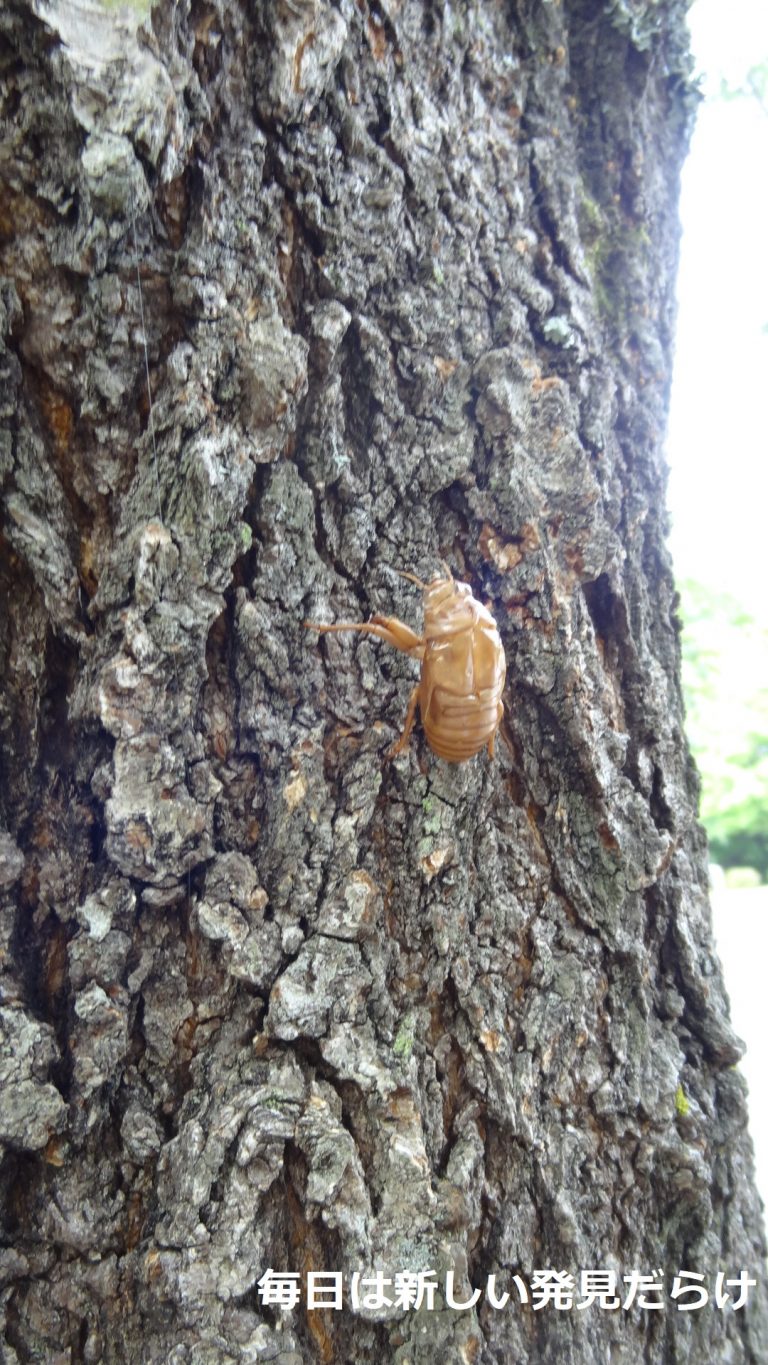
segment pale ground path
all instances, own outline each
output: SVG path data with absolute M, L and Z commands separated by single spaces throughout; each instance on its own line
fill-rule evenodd
M 756 1181 L 764 1206 L 768 1208 L 768 1067 L 766 1063 L 766 1035 L 768 1031 L 768 990 L 766 986 L 765 964 L 768 956 L 768 886 L 735 890 L 717 887 L 712 894 L 714 932 L 730 1000 L 733 1027 L 748 1047 L 740 1066 L 749 1087 L 750 1129 L 755 1149 Z

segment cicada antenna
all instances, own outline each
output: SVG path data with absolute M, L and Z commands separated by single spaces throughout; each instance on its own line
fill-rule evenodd
M 405 579 L 414 583 L 422 589 L 426 589 L 429 585 L 425 583 L 412 573 L 404 571 L 394 570 L 394 572 Z

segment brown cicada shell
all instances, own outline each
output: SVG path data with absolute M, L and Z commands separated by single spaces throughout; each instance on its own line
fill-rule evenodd
M 421 676 L 410 697 L 403 732 L 388 756 L 401 752 L 408 743 L 418 705 L 426 738 L 434 754 L 450 762 L 465 762 L 487 745 L 489 756 L 493 756 L 495 738 L 503 713 L 502 694 L 505 682 L 506 662 L 501 639 L 494 619 L 489 610 L 474 597 L 468 584 L 455 581 L 448 570 L 445 577 L 437 577 L 428 585 L 409 574 L 403 574 L 424 590 L 424 631 L 421 637 L 396 618 L 375 615 L 366 623 L 340 622 L 329 626 L 305 621 L 306 626 L 321 633 L 355 631 L 371 634 L 421 662 Z

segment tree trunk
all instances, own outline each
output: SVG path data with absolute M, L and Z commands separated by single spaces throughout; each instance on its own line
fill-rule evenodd
M 671 359 L 678 175 L 693 110 L 682 0 L 487 4 L 197 0 L 148 12 L 91 0 L 9 0 L 2 15 L 2 386 L 3 784 L 0 1093 L 3 1361 L 152 1362 L 741 1362 L 765 1360 L 761 1228 L 738 1057 L 710 932 L 705 841 L 695 822 L 697 782 L 683 736 L 675 597 L 665 540 L 663 448 Z M 442 559 L 492 608 L 508 655 L 506 745 L 454 766 L 432 755 L 418 726 L 407 751 L 388 762 L 419 666 L 367 636 L 314 636 L 302 623 L 394 614 L 420 630 L 420 594 L 397 570 L 431 579 Z M 404 1274 L 423 1272 L 418 1308 Z

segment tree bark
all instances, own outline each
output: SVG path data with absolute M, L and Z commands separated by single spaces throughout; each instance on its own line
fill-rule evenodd
M 762 1232 L 738 1057 L 710 929 L 705 840 L 695 821 L 697 780 L 684 740 L 674 588 L 665 544 L 663 441 L 671 364 L 678 175 L 694 108 L 681 0 L 486 4 L 197 0 L 147 11 L 88 0 L 11 0 L 2 13 L 2 349 L 3 619 L 0 1080 L 2 1360 L 145 1362 L 757 1362 L 766 1358 Z M 506 745 L 456 766 L 434 758 L 418 728 L 406 753 L 387 763 L 418 667 L 369 637 L 309 635 L 302 623 L 394 614 L 420 629 L 420 595 L 396 570 L 431 578 L 442 558 L 495 613 L 508 658 Z M 432 1308 L 353 1299 L 355 1272 L 368 1277 L 431 1270 L 438 1287 Z M 581 1271 L 613 1273 L 621 1307 L 585 1306 Z M 300 1304 L 285 1310 L 264 1300 L 266 1271 L 299 1274 Z M 574 1276 L 573 1307 L 535 1301 L 540 1270 Z M 342 1273 L 342 1309 L 309 1304 L 314 1272 Z M 753 1277 L 745 1307 L 716 1304 L 717 1273 L 731 1279 Z M 702 1276 L 710 1302 L 695 1310 L 674 1290 L 680 1271 Z M 652 1309 L 629 1302 L 634 1271 L 659 1281 Z

